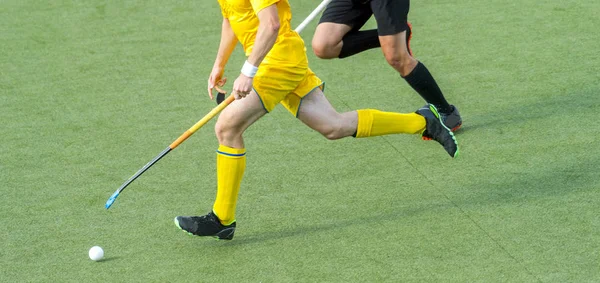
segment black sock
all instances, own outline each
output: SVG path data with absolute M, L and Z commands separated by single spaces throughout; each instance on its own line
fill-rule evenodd
M 339 58 L 345 58 L 353 55 L 373 48 L 380 47 L 380 44 L 377 30 L 375 29 L 363 31 L 351 32 L 342 38 L 343 43 L 342 48 L 339 55 Z
M 404 77 L 403 77 L 410 86 L 427 102 L 433 104 L 437 108 L 439 112 L 445 113 L 449 113 L 453 110 L 446 100 L 435 80 L 430 73 L 426 67 L 420 61 L 416 66 L 411 73 Z

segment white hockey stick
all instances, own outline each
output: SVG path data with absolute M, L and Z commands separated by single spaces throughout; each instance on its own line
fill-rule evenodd
M 325 7 L 333 0 L 323 0 L 316 9 L 312 11 L 312 12 L 301 24 L 297 26 L 295 30 L 297 33 L 301 33 L 301 32 L 317 15 L 325 9 Z

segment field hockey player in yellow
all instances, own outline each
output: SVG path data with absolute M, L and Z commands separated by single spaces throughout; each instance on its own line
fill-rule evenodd
M 300 121 L 332 140 L 348 137 L 358 138 L 394 134 L 421 134 L 425 131 L 441 144 L 451 157 L 458 155 L 458 145 L 452 132 L 443 124 L 435 107 L 431 105 L 429 110 L 405 114 L 368 109 L 339 113 L 333 108 L 323 93 L 323 82 L 309 69 L 304 42 L 297 32 L 291 29 L 291 10 L 288 0 L 219 0 L 223 17 L 220 44 L 214 65 L 208 80 L 208 91 L 212 100 L 212 89 L 224 86 L 226 79 L 222 77 L 228 60 L 238 42 L 242 45 L 247 58 L 238 77 L 234 82 L 232 93 L 236 99 L 222 111 L 215 126 L 216 135 L 220 145 L 217 150 L 217 196 L 211 212 L 202 216 L 177 216 L 174 223 L 183 230 L 194 235 L 214 237 L 229 240 L 233 238 L 236 225 L 235 212 L 237 199 L 246 164 L 246 150 L 242 135 L 247 128 L 280 103 Z

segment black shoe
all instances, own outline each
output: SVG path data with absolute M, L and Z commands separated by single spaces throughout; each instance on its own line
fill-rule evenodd
M 456 132 L 462 125 L 462 119 L 458 110 L 454 105 L 450 105 L 452 109 L 453 110 L 449 113 L 439 113 L 441 116 L 445 126 L 451 130 L 452 132 Z M 433 138 L 427 133 L 429 132 L 425 131 L 422 136 L 423 140 L 430 140 Z M 427 104 L 423 106 L 423 107 L 416 111 L 416 113 L 420 113 L 418 112 L 423 109 L 428 110 L 429 108 L 429 104 Z
M 434 105 L 429 104 L 429 108 L 424 108 L 418 109 L 416 113 L 424 117 L 426 121 L 426 128 L 423 134 L 427 133 L 428 135 L 442 145 L 449 155 L 454 158 L 458 156 L 459 152 L 458 142 L 456 140 L 454 135 L 450 129 L 444 124 L 441 116 Z
M 202 216 L 179 216 L 175 217 L 174 221 L 177 227 L 191 235 L 204 236 L 209 236 L 224 240 L 231 240 L 234 234 L 236 223 L 234 222 L 228 226 L 222 225 L 217 216 L 212 211 L 206 215 Z

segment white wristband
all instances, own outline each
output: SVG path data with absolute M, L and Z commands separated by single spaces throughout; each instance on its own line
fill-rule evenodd
M 248 77 L 252 78 L 256 75 L 258 68 L 247 61 L 246 60 L 241 70 L 241 73 Z

